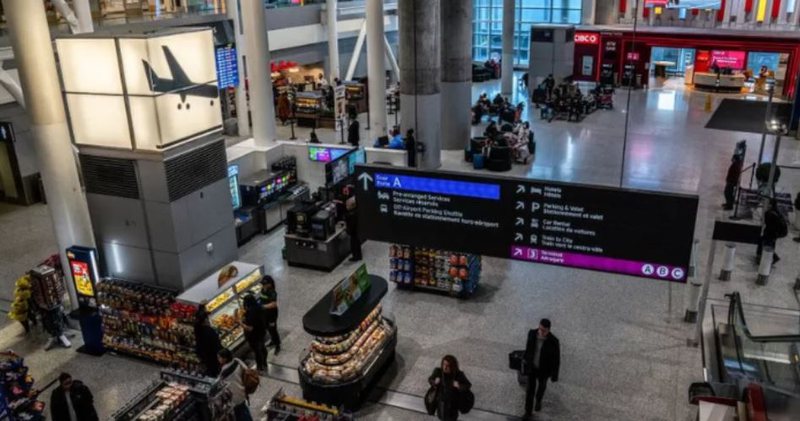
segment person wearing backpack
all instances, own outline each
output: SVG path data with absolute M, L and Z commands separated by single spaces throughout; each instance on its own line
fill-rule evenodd
M 756 259 L 756 264 L 760 263 L 762 254 L 762 250 L 765 246 L 773 248 L 773 252 L 772 265 L 776 264 L 780 259 L 775 249 L 777 240 L 788 236 L 788 226 L 785 219 L 778 209 L 777 201 L 774 198 L 769 200 L 767 209 L 764 215 L 764 226 L 760 242 L 757 249 Z
M 230 350 L 224 348 L 218 352 L 218 359 L 222 368 L 218 379 L 226 382 L 231 393 L 231 403 L 234 408 L 234 417 L 235 421 L 253 421 L 252 415 L 249 408 L 248 403 L 249 395 L 256 390 L 252 386 L 252 378 L 251 374 L 253 370 L 248 368 L 240 359 L 234 358 Z M 247 388 L 251 389 L 249 394 Z M 256 372 L 256 380 L 258 378 Z
M 458 360 L 452 355 L 447 355 L 442 359 L 440 367 L 435 369 L 429 379 L 431 387 L 429 394 L 434 394 L 425 398 L 435 405 L 433 409 L 439 420 L 446 421 L 457 421 L 460 411 L 464 413 L 468 412 L 471 407 L 467 408 L 462 407 L 464 402 L 470 398 L 474 404 L 474 396 L 465 397 L 466 394 L 471 394 L 471 384 L 463 372 L 459 368 Z

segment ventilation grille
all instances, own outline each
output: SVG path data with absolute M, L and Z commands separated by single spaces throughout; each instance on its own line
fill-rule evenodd
M 224 142 L 222 140 L 176 157 L 165 162 L 168 192 L 170 201 L 174 201 L 215 182 L 225 178 L 227 174 L 227 163 Z
M 80 154 L 80 160 L 82 172 L 87 193 L 99 194 L 111 196 L 135 199 L 139 199 L 140 195 L 137 180 L 134 162 L 130 160 L 114 158 L 100 157 Z

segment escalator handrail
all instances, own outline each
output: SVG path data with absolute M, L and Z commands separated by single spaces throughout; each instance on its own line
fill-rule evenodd
M 731 293 L 732 312 L 737 312 L 742 321 L 744 333 L 749 340 L 756 342 L 800 342 L 800 334 L 790 335 L 769 335 L 755 336 L 750 331 L 744 314 L 743 307 L 740 296 L 738 292 Z M 729 324 L 735 326 L 732 319 L 733 314 L 729 314 Z

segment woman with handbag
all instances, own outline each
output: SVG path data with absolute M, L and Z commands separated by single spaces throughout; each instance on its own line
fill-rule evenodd
M 462 400 L 469 400 L 473 396 L 464 396 L 470 393 L 471 384 L 459 367 L 457 359 L 451 355 L 447 355 L 442 359 L 440 367 L 435 369 L 429 379 L 431 388 L 425 398 L 427 407 L 432 416 L 435 413 L 440 420 L 447 421 L 457 421 L 460 409 L 463 407 Z

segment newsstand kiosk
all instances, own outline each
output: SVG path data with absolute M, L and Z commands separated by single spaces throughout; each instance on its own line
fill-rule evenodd
M 370 388 L 394 360 L 397 340 L 397 328 L 393 322 L 382 315 L 381 300 L 388 290 L 388 282 L 383 278 L 368 274 L 363 264 L 356 272 L 344 279 L 307 312 L 303 318 L 303 326 L 306 332 L 315 336 L 298 369 L 304 400 L 353 409 L 358 407 Z

